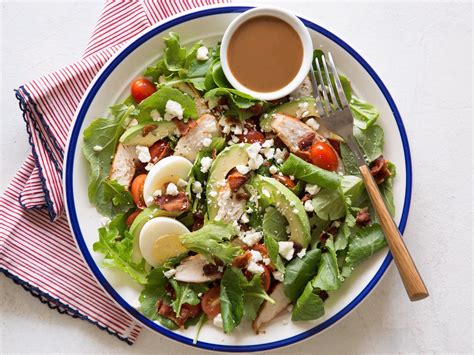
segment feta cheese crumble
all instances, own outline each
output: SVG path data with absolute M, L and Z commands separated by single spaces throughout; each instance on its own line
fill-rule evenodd
M 212 158 L 208 157 L 203 157 L 201 160 L 201 167 L 200 169 L 202 173 L 207 173 L 212 163 Z
M 282 273 L 278 271 L 274 271 L 272 274 L 275 280 L 282 282 L 284 281 L 284 278 Z
M 306 202 L 305 200 L 304 207 L 305 211 L 309 212 L 313 212 L 314 211 L 314 207 L 311 200 L 307 200 Z
M 213 321 L 213 325 L 219 328 L 222 328 L 223 330 L 223 320 L 220 312 L 216 317 L 214 317 Z
M 305 122 L 306 124 L 307 125 L 314 130 L 317 131 L 320 127 L 319 123 L 315 120 L 315 119 L 311 118 L 309 119 Z
M 150 112 L 150 115 L 152 119 L 152 120 L 157 122 L 162 120 L 162 118 L 158 110 L 154 109 Z
M 270 198 L 271 196 L 270 192 L 266 189 L 264 187 L 262 190 L 262 193 L 265 197 Z
M 212 139 L 208 137 L 207 137 L 203 139 L 202 142 L 203 146 L 205 147 L 209 147 L 212 143 Z
M 247 267 L 247 270 L 252 273 L 255 274 L 260 274 L 264 272 L 265 271 L 264 267 L 252 261 L 250 261 Z
M 192 185 L 192 192 L 199 195 L 203 192 L 203 190 L 201 182 L 197 181 L 194 181 Z
M 297 253 L 297 257 L 299 258 L 303 258 L 306 254 L 306 248 L 302 248 L 304 249 L 301 249 L 301 251 Z
M 244 165 L 237 165 L 236 168 L 239 173 L 245 175 L 250 171 L 249 167 Z
M 293 258 L 294 254 L 294 243 L 290 241 L 288 242 L 278 242 L 279 249 L 279 253 L 283 258 L 287 260 L 291 260 Z
M 274 157 L 275 159 L 278 164 L 282 164 L 286 156 L 287 152 L 288 151 L 284 148 L 282 149 L 278 148 L 275 150 Z
M 176 269 L 169 269 L 171 270 L 163 271 L 163 275 L 167 278 L 169 279 L 170 278 L 176 274 Z
M 203 46 L 202 46 L 198 48 L 196 56 L 196 59 L 200 61 L 208 60 L 209 58 L 208 54 L 209 52 L 207 47 Z
M 263 236 L 262 232 L 255 231 L 253 228 L 249 230 L 241 233 L 239 237 L 240 240 L 248 246 L 252 246 L 256 244 L 261 240 Z
M 305 188 L 305 191 L 309 193 L 310 195 L 314 195 L 318 193 L 320 191 L 320 187 L 318 185 L 308 184 L 307 184 Z
M 93 148 L 93 149 L 95 152 L 99 152 L 103 150 L 103 147 L 99 145 L 95 145 Z
M 149 162 L 151 158 L 150 154 L 149 149 L 148 147 L 144 146 L 137 145 L 135 149 L 139 160 L 144 163 L 148 163 Z
M 171 121 L 173 118 L 177 118 L 178 120 L 182 120 L 183 116 L 184 110 L 180 103 L 177 102 L 173 100 L 168 100 L 166 104 L 165 111 L 164 119 L 167 121 Z
M 269 169 L 269 172 L 272 174 L 276 174 L 278 172 L 278 168 L 274 165 L 271 165 Z
M 166 194 L 173 196 L 179 195 L 178 194 L 179 192 L 177 186 L 173 183 L 169 183 L 167 186 L 166 190 Z

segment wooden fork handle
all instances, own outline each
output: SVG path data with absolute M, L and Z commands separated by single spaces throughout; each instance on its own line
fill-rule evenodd
M 373 206 L 376 212 L 381 226 L 396 264 L 409 297 L 411 301 L 421 300 L 429 295 L 428 291 L 403 241 L 400 233 L 387 208 L 377 185 L 373 178 L 367 165 L 364 165 L 359 168 Z

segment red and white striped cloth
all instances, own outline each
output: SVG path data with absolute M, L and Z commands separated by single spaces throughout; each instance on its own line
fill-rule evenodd
M 226 2 L 228 0 L 156 0 L 122 1 L 107 0 L 103 10 L 82 58 L 71 65 L 21 86 L 16 92 L 30 138 L 31 153 L 0 199 L 0 270 L 52 308 L 75 317 L 87 320 L 130 344 L 136 340 L 141 328 L 131 317 L 116 305 L 94 279 L 76 247 L 65 216 L 61 180 L 64 151 L 70 125 L 77 107 L 90 82 L 108 59 L 130 39 L 150 26 L 174 14 L 200 6 Z

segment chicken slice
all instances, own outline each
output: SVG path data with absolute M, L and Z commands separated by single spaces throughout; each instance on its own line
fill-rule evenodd
M 134 176 L 136 168 L 136 163 L 138 158 L 136 152 L 136 145 L 124 145 L 119 143 L 116 150 L 109 175 L 110 179 L 118 182 L 119 184 L 124 186 L 128 189 Z
M 316 132 L 304 123 L 298 119 L 287 115 L 276 113 L 272 122 L 271 125 L 276 134 L 290 150 L 291 152 L 295 153 L 301 150 L 301 146 L 304 142 L 306 144 L 311 141 L 316 137 Z
M 275 302 L 275 304 L 265 301 L 260 309 L 259 313 L 256 319 L 253 321 L 252 326 L 254 330 L 257 333 L 257 335 L 263 324 L 267 323 L 273 319 L 291 303 L 291 300 L 285 295 L 284 291 L 284 287 L 283 283 L 278 283 L 273 290 L 269 295 Z
M 222 274 L 218 272 L 208 275 L 204 271 L 204 267 L 209 264 L 206 258 L 200 254 L 198 254 L 186 258 L 182 261 L 180 265 L 176 267 L 176 272 L 174 276 L 177 281 L 195 283 L 211 282 L 221 278 Z
M 208 114 L 204 114 L 196 121 L 196 125 L 190 129 L 188 133 L 180 138 L 175 148 L 175 155 L 183 156 L 189 160 L 194 161 L 198 153 L 204 146 L 203 140 L 206 138 L 218 137 L 220 133 L 217 120 L 213 115 Z

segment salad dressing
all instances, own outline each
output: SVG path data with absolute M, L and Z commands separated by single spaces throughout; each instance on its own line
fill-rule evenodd
M 229 66 L 232 73 L 239 82 L 249 89 L 259 92 L 272 92 L 283 88 L 295 78 L 302 64 L 303 58 L 303 44 L 297 32 L 287 22 L 272 16 L 257 16 L 246 21 L 239 26 L 230 39 L 227 54 Z

